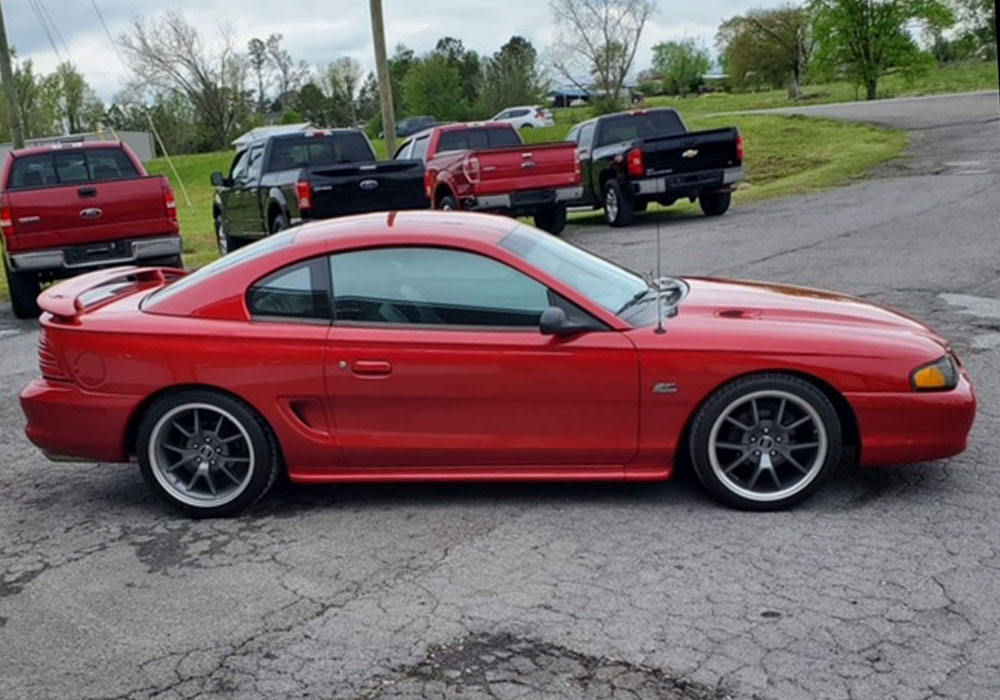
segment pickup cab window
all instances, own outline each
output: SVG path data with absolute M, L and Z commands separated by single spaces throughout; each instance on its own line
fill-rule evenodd
M 477 149 L 493 147 L 509 147 L 522 145 L 520 140 L 515 130 L 511 128 L 468 128 L 446 131 L 442 133 L 438 146 L 438 152 Z
M 268 171 L 272 172 L 313 166 L 332 165 L 342 163 L 365 162 L 376 161 L 376 156 L 366 138 L 359 132 L 335 132 L 323 135 L 276 139 L 273 144 Z
M 414 140 L 411 153 L 408 157 L 415 159 L 425 160 L 428 151 L 429 141 L 429 136 L 425 136 Z
M 256 180 L 261 174 L 263 158 L 263 146 L 257 146 L 250 149 L 247 170 L 247 177 L 251 180 Z
M 583 126 L 580 131 L 578 137 L 578 143 L 581 150 L 588 150 L 591 148 L 595 126 L 594 123 L 588 123 Z
M 238 153 L 233 162 L 230 173 L 230 179 L 234 181 L 246 179 L 246 177 L 248 162 L 248 151 L 245 150 Z
M 597 145 L 601 146 L 644 138 L 675 135 L 686 133 L 686 129 L 678 114 L 671 110 L 653 110 L 655 111 L 630 113 L 612 116 L 601 120 L 601 126 Z
M 139 177 L 139 173 L 132 162 L 122 151 L 115 149 L 95 149 L 91 151 L 79 150 L 38 154 L 16 158 L 13 163 L 8 188 L 13 189 Z

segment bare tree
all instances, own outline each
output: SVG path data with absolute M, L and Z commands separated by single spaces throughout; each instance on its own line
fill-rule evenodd
M 134 20 L 130 29 L 120 36 L 119 41 L 135 84 L 149 92 L 183 95 L 191 102 L 204 124 L 211 130 L 215 147 L 227 147 L 240 118 L 247 112 L 247 94 L 245 88 L 248 67 L 245 57 L 234 49 L 234 35 L 229 27 L 220 26 L 220 40 L 212 43 L 212 49 L 206 49 L 197 30 L 187 22 L 181 12 L 171 11 L 158 20 L 148 24 L 140 18 Z
M 266 43 L 261 39 L 254 37 L 248 43 L 248 58 L 250 67 L 253 71 L 256 78 L 258 91 L 257 107 L 258 113 L 264 114 L 266 107 L 266 89 L 269 82 L 269 71 L 270 61 Z
M 356 102 L 363 75 L 362 67 L 354 58 L 344 56 L 328 65 L 323 77 L 327 94 L 338 105 L 343 105 L 349 114 L 350 123 L 353 127 L 357 122 Z
M 588 74 L 599 90 L 604 92 L 609 102 L 616 103 L 620 101 L 625 82 L 632 67 L 641 34 L 655 7 L 653 0 L 550 0 L 550 9 L 553 19 L 560 31 L 551 53 L 551 66 L 564 79 L 583 89 L 582 78 Z
M 278 101 L 283 110 L 285 107 L 291 92 L 298 89 L 303 81 L 310 74 L 310 67 L 305 61 L 295 61 L 288 51 L 281 46 L 282 34 L 278 33 L 269 36 L 266 42 L 267 52 L 277 80 L 279 92 Z

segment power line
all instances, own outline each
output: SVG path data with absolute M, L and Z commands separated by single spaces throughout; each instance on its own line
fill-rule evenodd
M 117 56 L 122 67 L 126 67 L 126 63 L 111 32 L 97 3 L 96 0 L 91 0 L 91 3 L 109 41 L 114 51 Z
M 34 0 L 47 20 L 49 25 L 59 42 L 61 44 L 71 63 L 75 64 L 74 58 L 58 27 L 49 13 L 44 3 L 44 0 Z
M 59 63 L 63 63 L 62 55 L 57 46 L 53 35 L 39 7 L 34 0 L 28 0 L 28 3 L 48 40 L 53 51 L 56 55 Z

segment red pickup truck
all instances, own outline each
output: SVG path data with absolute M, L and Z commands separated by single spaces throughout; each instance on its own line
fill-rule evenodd
M 0 184 L 0 230 L 2 234 L 4 264 L 14 315 L 20 319 L 39 315 L 36 300 L 43 282 L 68 277 L 96 268 L 122 264 L 182 266 L 182 246 L 174 194 L 166 177 L 149 175 L 129 147 L 117 141 L 50 145 L 12 151 L 7 159 Z
M 481 123 L 458 123 L 433 127 L 417 134 L 397 151 L 395 159 L 419 159 L 425 162 L 425 180 L 428 197 L 435 208 L 489 211 L 517 216 L 533 216 L 537 227 L 557 235 L 564 229 L 566 221 L 566 202 L 582 197 L 581 168 L 576 143 L 565 142 L 525 145 L 514 125 L 502 122 Z

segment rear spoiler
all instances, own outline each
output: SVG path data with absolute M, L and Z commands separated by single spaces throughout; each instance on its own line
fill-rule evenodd
M 119 282 L 134 282 L 139 289 L 157 287 L 186 275 L 186 271 L 177 268 L 159 267 L 119 266 L 87 273 L 54 285 L 41 293 L 38 298 L 38 304 L 41 309 L 65 321 L 75 321 L 86 311 L 87 306 L 82 298 L 86 293 L 107 285 Z M 104 298 L 100 302 L 108 301 L 115 296 Z

